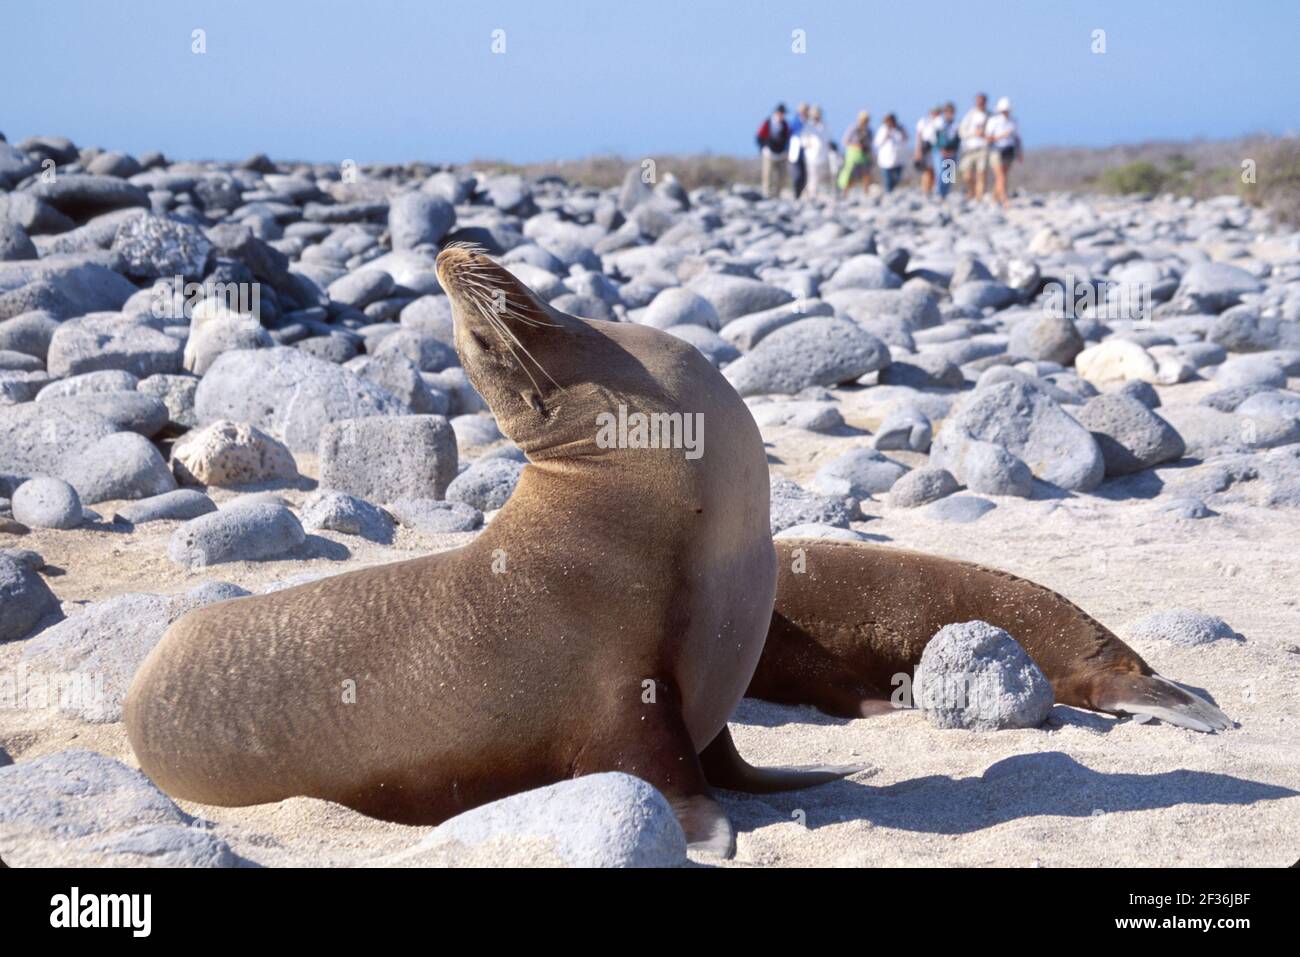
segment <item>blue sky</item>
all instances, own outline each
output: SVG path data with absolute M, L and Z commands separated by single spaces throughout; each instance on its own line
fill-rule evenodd
M 137 152 L 157 148 L 176 158 L 237 159 L 259 150 L 278 158 L 373 161 L 541 160 L 611 153 L 627 156 L 683 152 L 748 153 L 761 116 L 778 100 L 820 102 L 837 136 L 858 108 L 898 113 L 907 128 L 934 101 L 951 98 L 964 110 L 974 90 L 1013 97 L 1027 148 L 1292 132 L 1300 125 L 1300 4 L 1293 0 L 1072 2 L 1063 0 L 769 2 L 693 0 L 531 0 L 451 3 L 440 0 L 71 0 L 21 3 L 6 0 L 0 44 L 0 129 L 12 142 L 35 133 L 65 134 L 78 143 Z M 191 31 L 206 30 L 207 53 L 191 53 Z M 1105 30 L 1106 53 L 1092 54 L 1093 30 Z M 794 30 L 805 31 L 806 53 L 791 52 Z M 505 30 L 505 53 L 492 53 L 492 33 Z

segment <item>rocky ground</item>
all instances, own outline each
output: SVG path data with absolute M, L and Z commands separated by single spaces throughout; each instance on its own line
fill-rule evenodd
M 492 805 L 433 830 L 387 825 L 313 799 L 240 810 L 174 804 L 138 773 L 121 724 L 121 698 L 136 666 L 174 618 L 204 603 L 467 542 L 508 497 L 523 464 L 459 369 L 432 257 L 447 241 L 477 242 L 557 308 L 586 317 L 653 324 L 695 344 L 747 398 L 770 448 L 773 532 L 861 538 L 993 564 L 1059 590 L 1121 633 L 1164 674 L 1210 695 L 1241 726 L 1216 736 L 1056 707 L 1036 727 L 991 731 L 941 729 L 921 710 L 855 721 L 746 700 L 732 723 L 739 750 L 755 763 L 868 763 L 868 771 L 811 792 L 723 799 L 741 831 L 736 864 L 1288 865 L 1300 856 L 1300 705 L 1295 542 L 1300 516 L 1300 239 L 1235 201 L 1018 196 L 1009 208 L 928 201 L 911 191 L 832 205 L 762 200 L 750 186 L 684 191 L 666 170 L 652 183 L 633 169 L 620 190 L 577 189 L 561 181 L 417 166 L 355 169 L 251 159 L 239 164 L 185 163 L 85 149 L 47 136 L 0 148 L 0 663 L 0 807 L 0 855 L 11 863 L 430 865 L 456 863 L 678 864 L 687 856 L 662 798 L 633 778 L 603 775 Z

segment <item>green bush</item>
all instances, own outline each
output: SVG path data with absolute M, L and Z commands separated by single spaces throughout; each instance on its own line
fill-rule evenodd
M 1254 183 L 1241 181 L 1240 192 L 1246 202 L 1266 210 L 1276 222 L 1292 225 L 1300 225 L 1300 139 L 1279 139 L 1256 151 L 1259 155 L 1251 157 L 1254 161 Z
M 1100 185 L 1107 191 L 1122 194 L 1149 193 L 1153 194 L 1165 191 L 1169 188 L 1170 176 L 1154 164 L 1146 161 L 1136 161 L 1105 170 L 1100 177 Z

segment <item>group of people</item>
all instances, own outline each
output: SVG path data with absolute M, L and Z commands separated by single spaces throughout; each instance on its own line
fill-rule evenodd
M 795 199 L 849 194 L 856 185 L 866 192 L 873 182 L 873 169 L 878 167 L 883 191 L 892 192 L 901 182 L 908 155 L 909 135 L 891 112 L 873 134 L 870 113 L 862 111 L 838 143 L 827 134 L 821 107 L 801 103 L 791 118 L 782 103 L 762 122 L 756 137 L 761 153 L 763 194 L 769 198 L 782 194 L 788 175 Z M 985 197 L 989 170 L 993 172 L 993 198 L 1004 206 L 1008 200 L 1008 174 L 1014 162 L 1021 154 L 1021 141 L 1009 98 L 1001 97 L 990 115 L 987 97 L 981 92 L 958 124 L 953 102 L 937 105 L 917 122 L 911 140 L 911 160 L 923 192 L 945 198 L 960 175 L 965 196 L 979 201 Z

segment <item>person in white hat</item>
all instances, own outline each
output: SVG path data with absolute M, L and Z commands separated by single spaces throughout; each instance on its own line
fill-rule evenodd
M 994 199 L 1004 207 L 1008 201 L 1008 175 L 1010 167 L 1021 151 L 1021 145 L 1017 124 L 1011 116 L 1011 101 L 1005 96 L 999 99 L 996 105 L 996 114 L 987 121 L 985 128 L 985 136 L 988 141 L 995 180 L 994 185 Z

